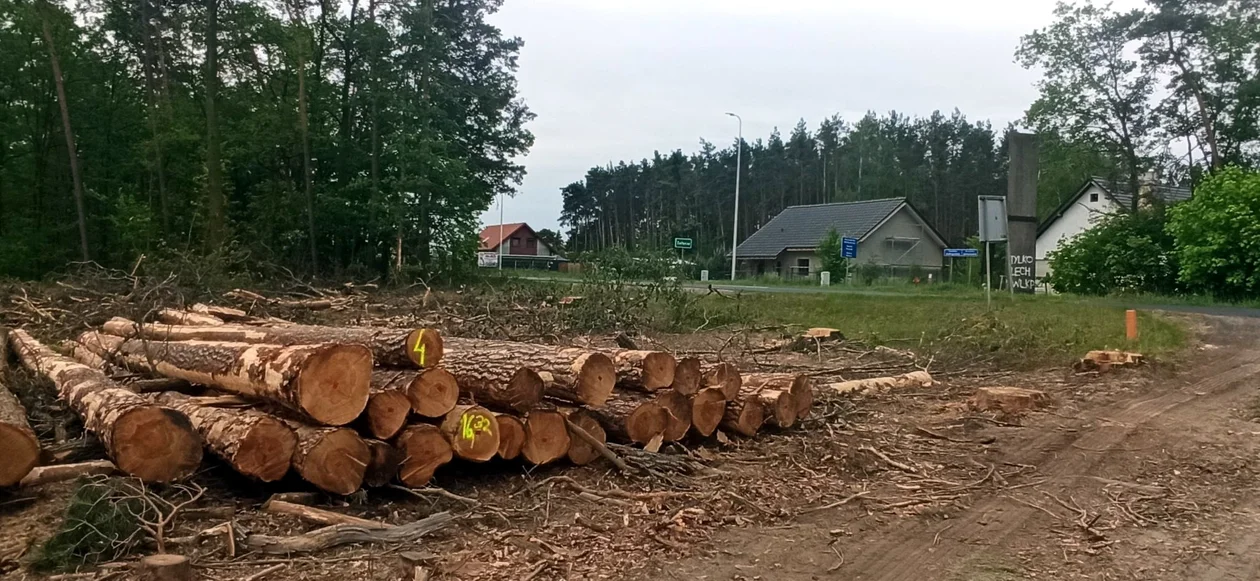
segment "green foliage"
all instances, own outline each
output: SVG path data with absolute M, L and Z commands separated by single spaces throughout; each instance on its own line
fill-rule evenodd
M 843 247 L 842 238 L 836 230 L 832 229 L 819 244 L 817 252 L 821 262 L 821 271 L 830 272 L 833 280 L 841 280 L 846 273 L 849 260 L 843 257 Z
M 874 262 L 867 262 L 857 267 L 856 272 L 856 279 L 863 284 L 868 286 L 872 285 L 882 277 L 884 273 L 884 269 Z
M 58 531 L 41 546 L 35 556 L 33 564 L 37 570 L 46 571 L 73 569 L 80 566 L 117 560 L 126 556 L 136 549 L 146 538 L 137 515 L 143 514 L 144 504 L 140 499 L 124 497 L 116 479 L 89 479 L 81 482 L 70 500 Z
M 1171 208 L 1167 230 L 1175 240 L 1176 251 L 1180 262 L 1180 281 L 1189 290 L 1228 299 L 1254 298 L 1260 295 L 1260 173 L 1229 167 L 1213 175 L 1198 186 L 1192 199 Z
M 1145 293 L 1150 294 L 1171 294 L 1177 291 L 1178 263 L 1172 237 L 1165 231 L 1165 214 L 1158 210 L 1144 210 L 1135 215 L 1126 213 L 1106 216 L 1092 228 L 1065 242 L 1059 249 L 1048 256 L 1053 271 L 1048 281 L 1056 291 L 1079 294 L 1096 295 Z

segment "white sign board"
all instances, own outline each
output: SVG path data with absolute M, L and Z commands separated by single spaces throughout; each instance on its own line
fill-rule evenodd
M 1007 214 L 1005 197 L 999 196 L 979 196 L 979 238 L 981 242 L 995 242 L 1006 241 L 1008 237 L 1007 228 Z
M 478 252 L 478 266 L 484 268 L 493 268 L 498 266 L 499 262 L 499 254 L 496 252 Z

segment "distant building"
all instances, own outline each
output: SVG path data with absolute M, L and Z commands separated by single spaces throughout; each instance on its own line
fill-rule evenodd
M 1043 278 L 1051 272 L 1048 256 L 1059 249 L 1066 241 L 1094 227 L 1104 216 L 1129 212 L 1132 207 L 1133 195 L 1128 184 L 1092 176 L 1082 186 L 1046 219 L 1039 225 L 1035 254 L 1037 279 Z M 1189 199 L 1192 194 L 1191 188 L 1156 183 L 1152 175 L 1144 177 L 1143 193 L 1168 205 Z
M 501 246 L 503 255 L 510 256 L 550 257 L 555 255 L 537 235 L 533 229 L 526 223 L 513 223 L 509 224 L 485 226 L 480 235 L 480 252 L 499 252 Z
M 904 198 L 823 204 L 788 207 L 738 245 L 737 252 L 741 273 L 754 275 L 775 274 L 784 277 L 811 277 L 822 269 L 822 260 L 816 255 L 819 244 L 833 229 L 843 237 L 857 238 L 859 242 L 855 265 L 871 263 L 888 268 L 894 274 L 907 274 L 916 268 L 939 272 L 942 266 L 945 241 Z M 833 278 L 839 279 L 843 273 L 832 273 Z

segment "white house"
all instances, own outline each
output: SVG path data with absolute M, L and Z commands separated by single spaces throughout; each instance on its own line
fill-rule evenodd
M 1045 278 L 1051 271 L 1048 256 L 1059 248 L 1066 241 L 1090 229 L 1106 215 L 1128 212 L 1132 206 L 1132 194 L 1128 185 L 1098 177 L 1087 179 L 1084 185 L 1041 224 L 1038 230 L 1035 253 L 1037 279 Z M 1168 205 L 1189 199 L 1191 195 L 1190 188 L 1156 183 L 1149 179 L 1142 187 L 1144 195 L 1149 195 Z

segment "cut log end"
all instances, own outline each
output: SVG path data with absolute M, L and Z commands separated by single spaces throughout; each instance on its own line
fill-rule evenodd
M 354 432 L 348 429 L 330 430 L 307 454 L 303 464 L 302 477 L 320 489 L 333 494 L 346 495 L 355 492 L 362 485 L 367 466 L 371 460 L 371 453 L 366 443 Z
M 462 405 L 449 412 L 441 424 L 442 433 L 448 440 L 455 455 L 462 459 L 478 462 L 488 461 L 498 453 L 499 443 L 498 423 L 493 413 L 483 407 L 472 405 Z
M 403 452 L 385 442 L 378 440 L 364 440 L 370 451 L 370 460 L 364 476 L 364 486 L 376 488 L 388 485 L 397 475 L 403 459 Z
M 650 352 L 643 358 L 642 367 L 642 388 L 649 390 L 655 390 L 667 388 L 673 383 L 676 370 L 677 361 L 672 355 L 662 352 Z
M 550 410 L 532 410 L 526 417 L 524 425 L 525 431 L 525 442 L 521 452 L 522 456 L 531 463 L 538 465 L 548 464 L 565 456 L 570 446 L 570 438 L 563 414 L 559 412 Z
M 272 482 L 280 480 L 288 472 L 297 443 L 294 431 L 280 421 L 268 418 L 264 418 L 256 422 L 239 444 L 232 463 L 235 469 L 247 476 L 253 477 L 264 482 Z
M 157 554 L 143 557 L 138 564 L 139 578 L 143 581 L 194 581 L 195 577 L 194 570 L 191 562 L 187 557 L 171 554 Z
M 795 422 L 798 416 L 797 407 L 797 401 L 789 392 L 774 390 L 763 390 L 756 395 L 767 415 L 767 421 L 773 425 L 783 428 L 791 427 Z
M 616 366 L 612 359 L 603 353 L 592 353 L 586 356 L 580 368 L 577 378 L 577 395 L 581 402 L 596 407 L 603 406 L 612 394 L 616 381 Z
M 515 372 L 509 381 L 506 391 L 512 395 L 513 402 L 504 402 L 513 409 L 523 412 L 530 410 L 542 399 L 545 387 L 545 382 L 539 374 L 530 368 L 522 367 Z
M 0 487 L 12 486 L 22 480 L 38 463 L 40 455 L 40 446 L 32 431 L 18 426 L 0 423 L 0 460 Z
M 744 437 L 754 437 L 765 421 L 764 408 L 755 398 L 747 398 L 741 401 L 728 402 L 721 427 Z
M 498 456 L 505 460 L 513 460 L 521 455 L 526 439 L 525 425 L 522 420 L 509 414 L 497 413 L 496 418 L 498 425 L 500 438 Z
M 364 413 L 367 432 L 373 437 L 380 439 L 390 439 L 397 435 L 405 426 L 412 409 L 412 402 L 406 394 L 396 390 L 382 390 L 371 393 Z
M 363 411 L 368 401 L 373 361 L 371 351 L 365 347 L 357 345 L 329 345 L 307 358 L 299 372 L 297 380 L 297 390 L 300 408 L 313 419 L 324 424 L 336 426 L 344 425 L 352 421 Z
M 455 376 L 444 369 L 428 369 L 418 374 L 416 378 L 407 389 L 407 395 L 411 403 L 412 409 L 420 416 L 430 418 L 442 418 L 453 409 L 457 403 L 459 395 L 459 388 Z
M 440 333 L 433 329 L 414 329 L 406 339 L 406 348 L 408 356 L 415 365 L 421 368 L 433 368 L 439 364 L 444 354 L 444 343 Z
M 692 399 L 692 426 L 698 434 L 706 437 L 713 434 L 721 422 L 725 412 L 727 397 L 721 388 L 707 388 L 700 390 Z
M 707 387 L 716 387 L 722 390 L 726 398 L 732 400 L 738 397 L 739 391 L 743 381 L 741 374 L 734 365 L 727 363 L 719 363 L 710 368 L 706 373 L 704 383 Z
M 673 383 L 670 387 L 674 390 L 684 395 L 694 395 L 699 391 L 703 378 L 702 365 L 700 359 L 693 357 L 687 357 L 682 359 L 678 360 L 675 370 Z
M 664 441 L 677 441 L 682 439 L 692 426 L 693 416 L 692 402 L 690 397 L 672 389 L 658 391 L 655 396 L 654 401 L 666 409 L 669 415 L 666 429 L 663 436 Z
M 568 460 L 578 466 L 590 464 L 601 457 L 601 451 L 584 439 L 577 435 L 571 434 L 569 448 L 567 452 Z M 578 429 L 583 430 L 597 441 L 601 443 L 606 442 L 607 437 L 605 431 L 596 419 L 586 412 L 581 410 L 575 410 L 568 413 L 567 417 L 569 422 L 574 425 L 569 430 Z
M 801 374 L 794 379 L 789 390 L 794 403 L 796 419 L 803 419 L 809 416 L 813 404 L 814 396 L 814 383 L 812 378 L 806 375 Z
M 199 466 L 202 458 L 202 443 L 187 418 L 183 414 L 156 406 L 140 406 L 126 412 L 112 425 L 113 457 L 119 469 L 146 482 L 165 483 L 184 479 L 192 475 Z
M 645 402 L 637 407 L 626 419 L 625 424 L 626 435 L 633 443 L 646 444 L 655 438 L 664 434 L 669 422 L 669 412 L 663 407 L 653 402 Z
M 437 426 L 425 424 L 416 424 L 405 429 L 398 439 L 396 444 L 404 456 L 398 474 L 399 480 L 406 486 L 416 488 L 422 487 L 428 484 L 439 467 L 450 462 L 453 457 L 452 448 Z

